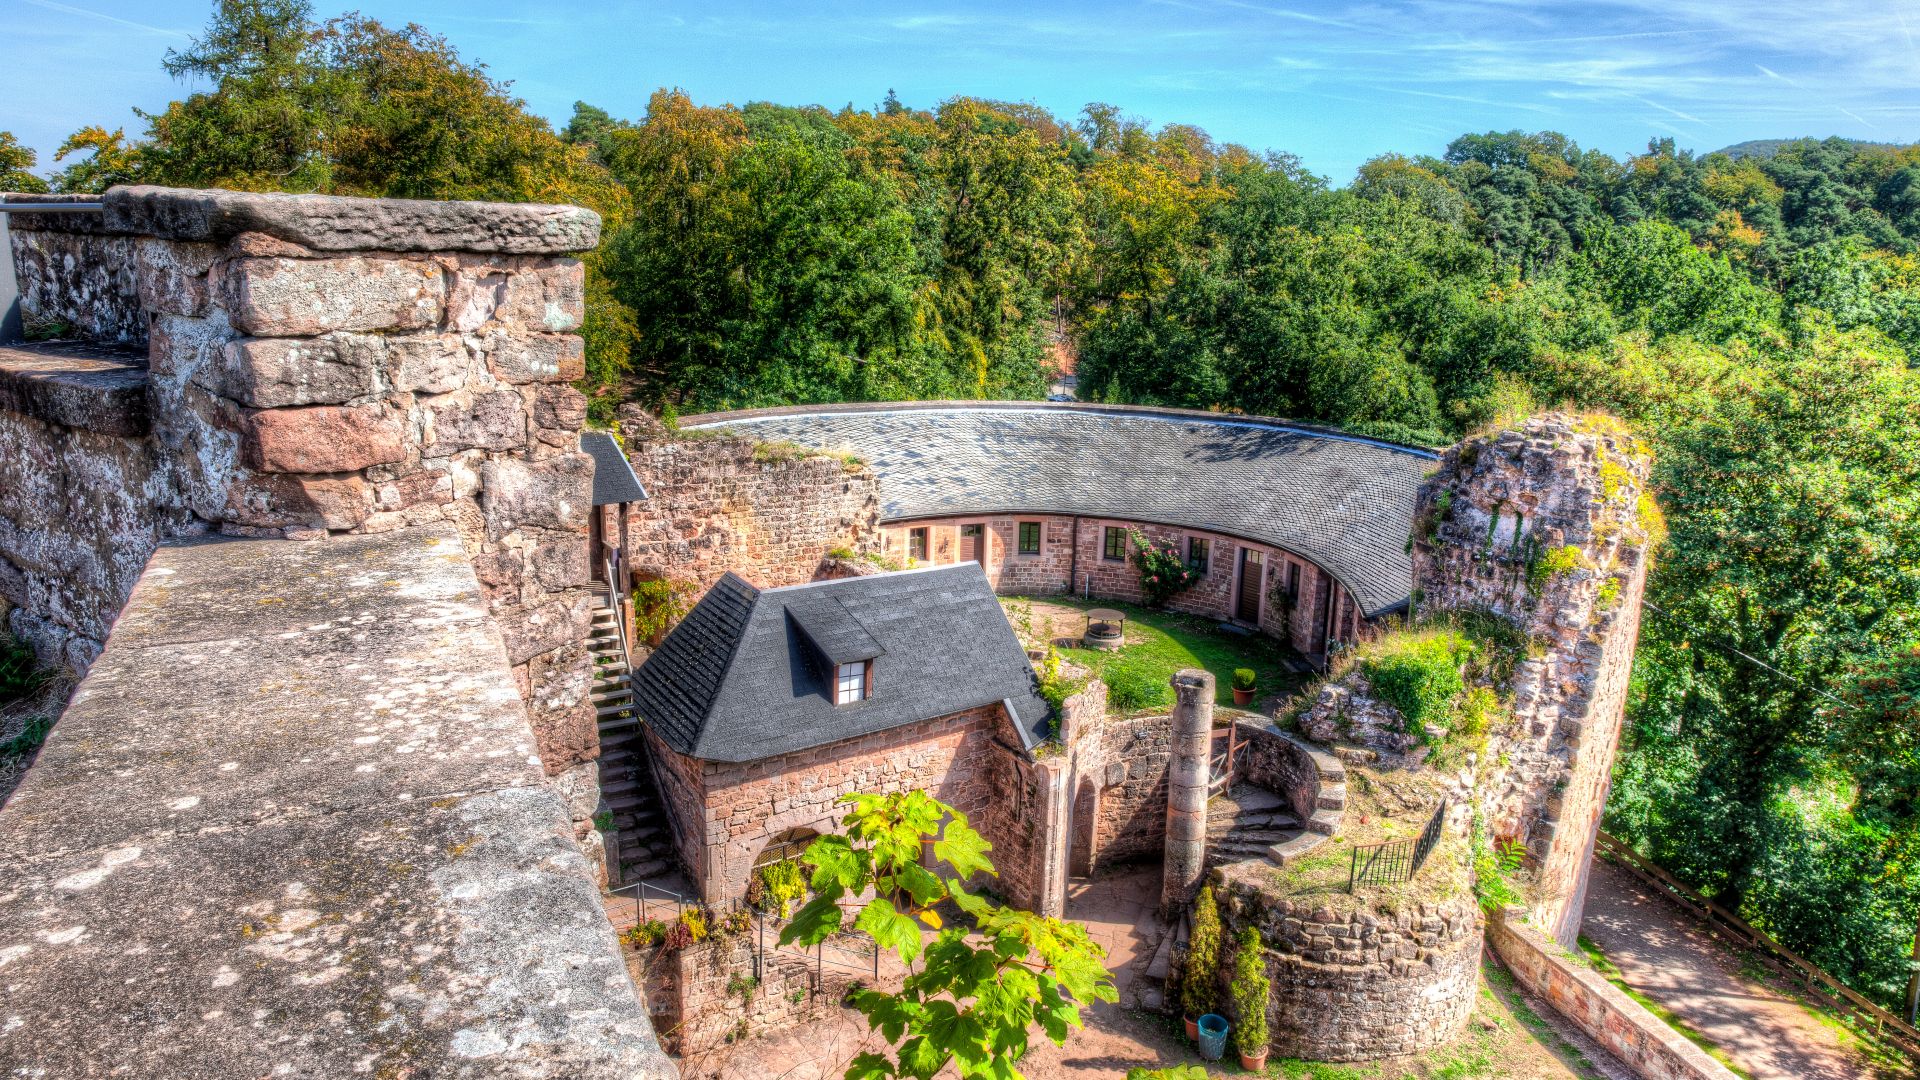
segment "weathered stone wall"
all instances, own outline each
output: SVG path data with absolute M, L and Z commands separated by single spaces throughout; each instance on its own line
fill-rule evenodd
M 836 986 L 823 986 L 816 992 L 813 966 L 797 955 L 771 948 L 766 951 L 757 982 L 753 982 L 754 944 L 749 932 L 717 934 L 659 958 L 675 967 L 673 982 L 679 1021 L 672 1035 L 675 1052 L 684 1058 L 745 1037 L 788 1029 L 818 1018 L 840 1001 L 835 989 L 843 993 L 853 976 L 839 975 Z M 774 942 L 777 931 L 769 927 L 767 939 Z
M 1736 1075 L 1668 1023 L 1653 1014 L 1590 967 L 1569 956 L 1554 941 L 1521 919 L 1517 908 L 1489 921 L 1487 941 L 1525 989 L 1540 997 L 1644 1080 L 1730 1080 Z
M 623 424 L 623 435 L 637 475 L 650 496 L 649 501 L 629 507 L 624 540 L 629 563 L 636 576 L 692 582 L 697 596 L 730 570 L 763 589 L 814 581 L 832 549 L 844 549 L 858 556 L 877 550 L 877 479 L 865 466 L 840 456 L 804 453 L 731 435 L 675 436 L 642 418 Z
M 913 530 L 927 530 L 927 562 L 946 565 L 960 560 L 962 526 L 979 525 L 982 529 L 979 562 L 996 591 L 1005 595 L 1054 595 L 1067 593 L 1138 603 L 1144 598 L 1139 571 L 1130 559 L 1106 559 L 1103 540 L 1107 527 L 1135 530 L 1158 546 L 1171 545 L 1185 558 L 1189 537 L 1209 541 L 1208 570 L 1197 584 L 1169 600 L 1169 609 L 1210 618 L 1236 620 L 1242 549 L 1256 553 L 1262 558 L 1258 614 L 1252 624 L 1309 656 L 1324 652 L 1329 603 L 1336 605 L 1331 624 L 1336 637 L 1347 642 L 1370 637 L 1376 628 L 1360 614 L 1345 590 L 1315 564 L 1284 550 L 1213 532 L 1114 519 L 1026 514 L 896 521 L 879 528 L 881 549 L 891 558 L 906 559 Z M 1021 522 L 1041 523 L 1041 550 L 1036 554 L 1021 554 L 1017 543 Z
M 1331 767 L 1335 764 L 1327 755 L 1268 724 L 1259 725 L 1236 720 L 1240 739 L 1246 744 L 1243 779 L 1287 799 L 1293 814 L 1302 823 L 1310 822 L 1321 809 L 1337 809 L 1344 806 L 1344 787 L 1340 787 L 1337 802 L 1331 789 L 1344 784 L 1344 769 L 1335 772 Z
M 582 373 L 583 277 L 565 245 L 592 246 L 599 224 L 593 213 L 573 208 L 431 203 L 122 188 L 107 193 L 105 214 L 15 215 L 11 231 L 27 324 L 70 326 L 89 339 L 147 344 L 150 461 L 126 446 L 116 455 L 60 429 L 32 430 L 9 420 L 25 461 L 49 462 L 75 476 L 122 484 L 124 507 L 84 507 L 104 519 L 75 525 L 72 546 L 98 550 L 104 528 L 120 563 L 139 563 L 161 537 L 197 529 L 307 540 L 448 521 L 456 527 L 502 629 L 546 771 L 585 813 L 575 821 L 583 846 L 591 851 L 592 762 L 598 751 L 586 642 L 591 459 L 577 449 L 586 401 L 567 384 Z M 84 641 L 61 643 L 63 658 L 84 659 L 126 598 L 124 565 L 87 576 L 84 595 L 62 599 L 40 581 L 62 572 L 60 560 L 16 559 L 17 546 L 2 553 L 26 576 L 16 628 L 43 620 Z M 51 522 L 70 508 L 29 494 Z
M 1471 897 L 1403 906 L 1390 912 L 1364 910 L 1342 915 L 1311 900 L 1286 900 L 1229 875 L 1223 892 L 1222 913 L 1230 943 L 1245 925 L 1259 928 L 1271 986 L 1267 1012 L 1272 1047 L 1277 1054 L 1320 1060 L 1358 1060 L 1410 1054 L 1450 1042 L 1470 1013 L 1476 991 L 1482 935 L 1480 915 Z M 1223 975 L 1233 970 L 1231 959 L 1221 964 Z M 1221 1000 L 1229 1000 L 1223 980 Z
M 1096 737 L 1078 745 L 1075 752 L 1076 800 L 1074 808 L 1073 873 L 1084 875 L 1098 873 L 1131 861 L 1159 858 L 1164 845 L 1172 732 L 1168 715 L 1102 719 Z
M 1514 723 L 1491 739 L 1486 755 L 1505 764 L 1482 779 L 1475 796 L 1496 836 L 1524 840 L 1529 850 L 1535 918 L 1566 948 L 1575 946 L 1587 875 L 1619 736 L 1649 559 L 1647 547 L 1657 513 L 1645 492 L 1650 461 L 1646 450 L 1613 418 L 1548 414 L 1486 437 L 1470 439 L 1447 451 L 1419 496 L 1414 537 L 1415 582 L 1427 608 L 1489 611 L 1510 620 L 1533 644 L 1508 686 Z

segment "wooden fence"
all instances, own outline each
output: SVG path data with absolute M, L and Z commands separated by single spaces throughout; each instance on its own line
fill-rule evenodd
M 1776 967 L 1858 1022 L 1865 1032 L 1902 1051 L 1912 1058 L 1920 1059 L 1920 1029 L 1881 1007 L 1708 898 L 1673 877 L 1661 867 L 1645 859 L 1625 843 L 1602 831 L 1598 836 L 1598 848 L 1650 886 L 1689 909 L 1706 923 L 1710 931 L 1773 961 Z

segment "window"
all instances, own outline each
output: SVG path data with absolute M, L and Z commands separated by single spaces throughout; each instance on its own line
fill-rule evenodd
M 923 527 L 909 530 L 907 542 L 907 553 L 909 558 L 922 562 L 927 561 L 929 529 Z
M 1018 526 L 1018 553 L 1022 555 L 1038 555 L 1041 550 L 1041 522 L 1022 522 Z
M 1187 563 L 1189 567 L 1203 576 L 1209 572 L 1210 564 L 1210 543 L 1208 539 L 1197 537 L 1188 537 Z
M 1300 564 L 1288 562 L 1287 595 L 1290 603 L 1297 603 L 1300 598 L 1300 585 L 1301 569 Z
M 1108 561 L 1124 561 L 1126 556 L 1126 546 L 1127 542 L 1125 530 L 1118 527 L 1109 526 L 1105 528 L 1104 539 L 1103 558 Z
M 867 680 L 867 661 L 838 665 L 836 679 L 836 704 L 846 704 L 864 700 L 866 696 Z

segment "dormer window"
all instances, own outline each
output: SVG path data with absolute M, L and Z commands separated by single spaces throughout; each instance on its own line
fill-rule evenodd
M 868 680 L 867 675 L 868 661 L 851 662 L 837 666 L 836 685 L 836 704 L 848 704 L 858 702 L 866 698 Z

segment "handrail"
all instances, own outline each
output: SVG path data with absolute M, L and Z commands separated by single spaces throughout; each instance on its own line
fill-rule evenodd
M 1811 963 L 1702 894 L 1683 883 L 1620 840 L 1603 831 L 1597 834 L 1597 845 L 1603 852 L 1625 862 L 1625 869 L 1704 918 L 1710 931 L 1716 931 L 1715 922 L 1734 936 L 1737 944 L 1774 954 L 1790 975 L 1812 990 L 1819 991 L 1843 1011 L 1863 1014 L 1875 1022 L 1875 1033 L 1911 1055 L 1920 1055 L 1920 1029 L 1891 1013 L 1844 984 L 1823 969 Z

